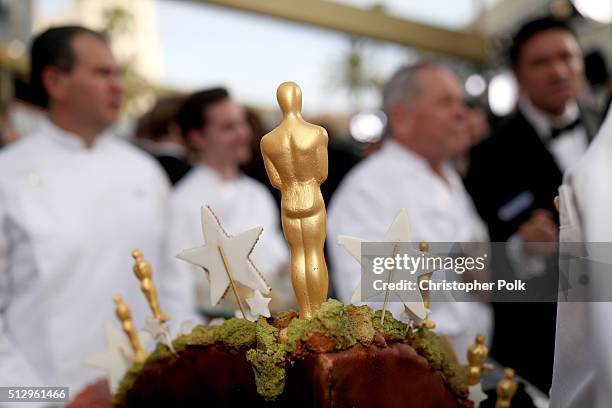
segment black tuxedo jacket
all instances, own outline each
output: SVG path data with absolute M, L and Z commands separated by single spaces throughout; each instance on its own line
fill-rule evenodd
M 179 181 L 191 170 L 192 166 L 184 159 L 173 156 L 167 155 L 155 155 L 154 157 L 165 171 L 172 185 L 174 185 Z
M 534 209 L 546 209 L 556 214 L 553 201 L 562 182 L 562 171 L 534 128 L 519 110 L 495 131 L 492 136 L 473 148 L 470 157 L 470 166 L 465 181 L 466 187 L 471 196 L 480 215 L 487 224 L 492 241 L 505 242 L 530 216 Z M 556 316 L 556 302 L 543 303 L 493 303 L 495 322 L 491 355 L 503 365 L 515 368 L 519 374 L 546 393 L 551 385 L 555 338 Z M 581 119 L 590 141 L 600 124 L 598 115 L 590 111 L 582 111 Z M 555 295 L 558 286 L 554 279 L 558 268 L 552 267 L 548 278 L 541 283 Z M 551 264 L 557 265 L 556 259 L 551 259 Z M 494 269 L 493 276 L 497 273 Z
M 505 241 L 518 230 L 519 226 L 528 219 L 534 209 L 546 209 L 555 213 L 553 201 L 562 182 L 562 173 L 552 154 L 541 140 L 535 129 L 519 111 L 511 117 L 489 138 L 474 147 L 471 152 L 469 170 L 465 180 L 466 187 L 472 196 L 479 214 L 488 225 L 491 241 Z M 597 113 L 582 110 L 582 122 L 587 132 L 587 137 L 591 140 L 600 125 Z

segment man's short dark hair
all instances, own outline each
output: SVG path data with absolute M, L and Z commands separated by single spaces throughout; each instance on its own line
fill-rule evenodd
M 230 97 L 229 92 L 223 88 L 215 88 L 196 92 L 187 97 L 177 113 L 176 122 L 179 126 L 184 137 L 190 130 L 198 130 L 204 128 L 207 122 L 206 110 L 211 106 Z
M 75 65 L 76 59 L 72 44 L 72 40 L 78 35 L 83 34 L 91 35 L 105 42 L 107 41 L 104 34 L 81 26 L 61 26 L 51 28 L 38 35 L 33 41 L 30 52 L 31 63 L 30 76 L 30 85 L 32 89 L 33 102 L 38 105 L 46 108 L 48 105 L 48 94 L 44 86 L 42 79 L 42 74 L 45 68 L 53 66 L 64 72 L 70 72 Z
M 563 30 L 576 37 L 575 33 L 569 25 L 565 21 L 552 17 L 544 17 L 529 21 L 522 26 L 517 32 L 513 38 L 512 44 L 509 51 L 509 55 L 510 61 L 513 66 L 518 64 L 524 45 L 534 36 L 542 32 L 555 29 Z

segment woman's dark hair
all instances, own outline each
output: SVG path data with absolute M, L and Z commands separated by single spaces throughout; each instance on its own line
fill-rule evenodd
M 181 105 L 184 100 L 184 96 L 170 96 L 159 99 L 153 108 L 139 118 L 135 133 L 135 137 L 158 141 L 169 133 L 172 125 L 176 120 L 177 113 Z
M 175 120 L 181 130 L 183 137 L 191 130 L 198 130 L 203 128 L 207 123 L 206 111 L 209 107 L 217 103 L 230 97 L 228 91 L 223 88 L 215 88 L 196 92 L 190 95 L 180 107 Z
M 75 65 L 76 59 L 72 44 L 72 40 L 78 35 L 85 34 L 91 35 L 106 43 L 106 38 L 104 34 L 81 26 L 61 26 L 51 28 L 38 35 L 33 41 L 30 52 L 31 63 L 30 76 L 30 83 L 32 94 L 32 102 L 44 108 L 48 107 L 49 97 L 42 80 L 42 74 L 45 68 L 53 66 L 64 72 L 70 72 Z

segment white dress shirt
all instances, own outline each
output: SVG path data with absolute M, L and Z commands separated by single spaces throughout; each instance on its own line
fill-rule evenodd
M 344 302 L 349 302 L 352 294 L 360 280 L 360 265 L 337 244 L 337 235 L 349 235 L 372 241 L 381 240 L 390 224 L 401 209 L 405 208 L 409 217 L 412 241 L 447 242 L 480 242 L 489 240 L 485 226 L 478 216 L 457 172 L 449 165 L 445 165 L 442 170 L 444 179 L 434 172 L 424 159 L 393 140 L 387 140 L 379 151 L 362 162 L 349 173 L 336 191 L 329 207 L 327 244 L 333 269 L 333 280 L 338 297 Z M 492 314 L 489 306 L 475 302 L 431 303 L 432 310 L 431 318 L 437 325 L 437 331 L 451 337 L 460 360 L 464 360 L 467 347 L 474 342 L 476 332 L 483 332 L 490 342 Z M 389 307 L 397 319 L 403 310 L 403 305 L 393 302 Z
M 580 118 L 580 111 L 578 105 L 574 102 L 568 103 L 564 113 L 558 117 L 551 117 L 533 105 L 533 103 L 527 98 L 522 98 L 519 102 L 519 108 L 528 121 L 535 129 L 542 142 L 546 145 L 562 172 L 564 172 L 569 168 L 579 161 L 586 151 L 588 146 L 588 139 L 586 130 L 581 123 L 572 129 L 562 132 L 556 138 L 551 139 L 552 128 L 562 128 L 574 122 Z
M 612 302 L 559 302 L 558 306 L 555 356 L 551 394 L 551 407 L 570 408 L 592 407 L 597 408 L 609 407 L 612 400 L 612 350 L 610 346 L 612 335 L 610 320 L 612 313 Z M 560 189 L 561 213 L 560 240 L 564 242 L 587 242 L 587 257 L 593 261 L 587 273 L 591 273 L 589 285 L 593 299 L 612 299 L 612 289 L 609 278 L 601 282 L 602 277 L 610 276 L 612 257 L 609 246 L 612 241 L 612 173 L 612 110 L 582 160 L 565 175 L 564 183 Z
M 237 235 L 249 229 L 259 226 L 263 227 L 263 231 L 251 255 L 251 259 L 273 290 L 290 290 L 286 281 L 283 289 L 277 286 L 280 271 L 289 264 L 288 249 L 279 227 L 280 218 L 276 203 L 268 190 L 259 182 L 243 174 L 231 180 L 225 180 L 207 165 L 197 165 L 175 186 L 171 200 L 171 221 L 169 235 L 169 268 L 193 276 L 192 286 L 197 303 L 202 309 L 211 309 L 211 305 L 208 282 L 204 271 L 200 268 L 176 258 L 176 254 L 186 249 L 203 245 L 205 241 L 202 234 L 201 219 L 201 206 L 209 205 L 218 218 L 225 231 L 231 235 Z M 288 281 L 286 273 L 281 280 Z
M 133 321 L 138 328 L 143 326 L 145 313 L 150 313 L 133 272 L 131 251 L 139 247 L 152 265 L 162 307 L 173 316 L 185 309 L 180 287 L 172 286 L 175 281 L 160 270 L 167 206 L 167 181 L 160 169 L 145 153 L 109 135 L 99 135 L 91 148 L 86 148 L 80 137 L 62 130 L 46 119 L 37 133 L 0 151 L 0 386 L 68 386 L 73 397 L 85 384 L 105 373 L 82 365 L 86 358 L 105 349 L 103 330 L 106 321 L 118 324 L 112 295 L 121 294 L 132 310 Z

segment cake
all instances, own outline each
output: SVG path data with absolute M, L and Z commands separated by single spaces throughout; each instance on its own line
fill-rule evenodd
M 181 336 L 174 341 L 176 355 L 160 343 L 143 364 L 134 364 L 122 380 L 112 403 L 118 407 L 169 406 L 251 407 L 436 407 L 472 407 L 465 379 L 461 371 L 444 351 L 439 338 L 426 327 L 412 327 L 396 320 L 388 312 L 382 325 L 379 311 L 374 312 L 367 306 L 345 305 L 331 298 L 322 305 L 316 316 L 309 320 L 299 319 L 296 311 L 285 312 L 268 319 L 261 317 L 255 322 L 244 319 L 232 318 L 217 326 L 196 326 L 190 334 Z M 97 383 L 81 394 L 73 403 L 73 408 L 85 401 L 102 401 L 108 389 Z M 88 406 L 110 406 L 110 393 L 104 404 Z

